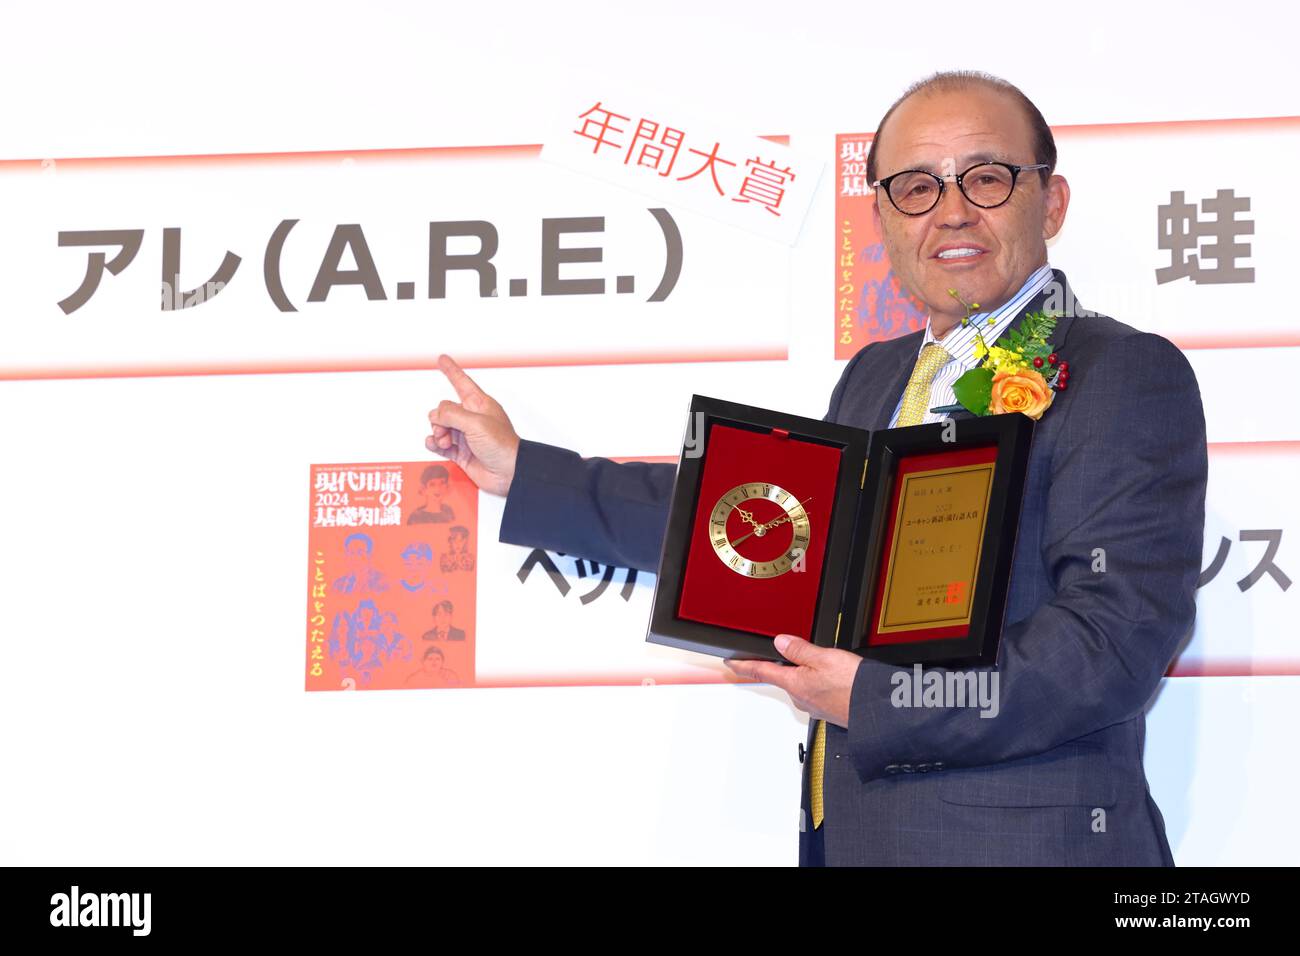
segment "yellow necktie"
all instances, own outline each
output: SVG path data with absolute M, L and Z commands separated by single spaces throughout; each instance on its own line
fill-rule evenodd
M 951 355 L 936 343 L 927 343 L 923 348 L 916 362 L 906 387 L 895 427 L 904 427 L 921 423 L 931 403 L 930 390 L 937 372 L 951 359 Z M 819 720 L 815 729 L 810 768 L 810 790 L 813 827 L 820 828 L 824 818 L 823 795 L 823 783 L 825 760 L 825 721 Z
M 930 391 L 935 377 L 940 369 L 951 359 L 951 355 L 936 343 L 928 343 L 923 348 L 917 360 L 905 390 L 895 427 L 903 427 L 922 423 L 931 404 Z

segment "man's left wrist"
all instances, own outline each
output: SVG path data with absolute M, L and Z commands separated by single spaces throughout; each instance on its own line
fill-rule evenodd
M 848 725 L 846 729 L 849 754 L 860 777 L 864 782 L 875 777 L 884 775 L 884 768 L 887 763 L 882 757 L 880 727 L 872 708 L 876 691 L 877 678 L 892 668 L 880 662 L 864 657 L 855 672 L 850 694 Z

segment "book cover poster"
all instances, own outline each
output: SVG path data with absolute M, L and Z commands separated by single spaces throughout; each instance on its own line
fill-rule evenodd
M 475 615 L 477 536 L 477 489 L 460 468 L 449 462 L 427 462 L 311 465 L 308 576 L 306 687 L 307 691 L 439 688 L 473 686 L 475 678 Z

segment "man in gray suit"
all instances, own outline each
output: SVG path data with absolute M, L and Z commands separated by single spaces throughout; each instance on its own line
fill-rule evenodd
M 1051 340 L 1069 367 L 1065 385 L 1042 416 L 1034 436 L 997 667 L 998 695 L 995 718 L 975 706 L 900 707 L 898 680 L 910 671 L 782 634 L 775 645 L 791 664 L 729 660 L 734 672 L 778 685 L 811 717 L 804 763 L 800 864 L 959 865 L 1173 865 L 1162 818 L 1149 792 L 1142 765 L 1145 708 L 1193 621 L 1195 585 L 1200 563 L 1207 464 L 1204 421 L 1196 379 L 1183 355 L 1166 340 L 1080 308 L 1063 273 L 1047 264 L 1046 242 L 1060 230 L 1069 200 L 1069 185 L 1055 173 L 1056 147 L 1038 109 L 1013 86 L 984 74 L 938 74 L 910 89 L 887 113 L 874 137 L 867 172 L 876 190 L 875 213 L 891 263 L 905 287 L 930 309 L 926 330 L 864 347 L 849 361 L 832 393 L 826 419 L 872 430 L 946 418 L 930 409 L 952 404 L 952 381 L 976 362 L 973 328 L 983 329 L 990 343 L 1027 313 L 1046 309 L 1061 316 Z M 584 459 L 565 449 L 519 439 L 501 407 L 445 356 L 439 361 L 461 398 L 433 410 L 427 447 L 459 463 L 482 488 L 507 496 L 500 539 L 653 571 L 657 565 L 676 466 Z

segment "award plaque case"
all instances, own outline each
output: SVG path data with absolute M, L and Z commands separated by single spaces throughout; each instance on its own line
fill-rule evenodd
M 771 638 L 789 632 L 824 647 L 839 647 L 891 663 L 957 666 L 996 663 L 1034 421 L 1019 413 L 962 419 L 875 432 L 694 394 L 691 402 L 660 560 L 647 641 L 718 656 L 783 661 Z

